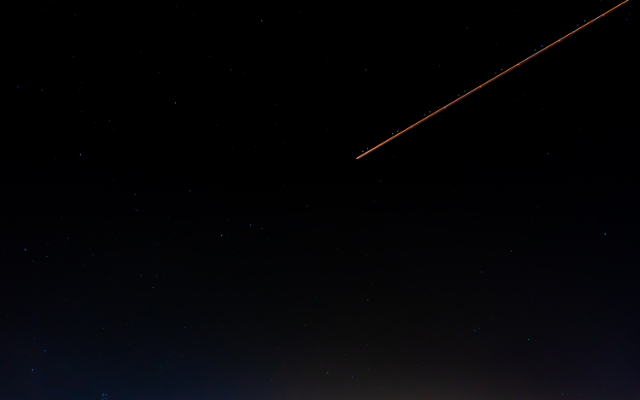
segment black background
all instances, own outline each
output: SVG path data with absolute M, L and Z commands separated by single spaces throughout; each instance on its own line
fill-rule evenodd
M 640 395 L 638 329 L 638 216 L 637 106 L 637 67 L 632 36 L 634 3 L 629 3 L 364 158 L 355 157 L 615 6 L 615 0 L 558 2 L 551 1 L 411 3 L 361 6 L 319 4 L 292 6 L 186 2 L 153 4 L 36 2 L 8 17 L 5 125 L 0 146 L 2 156 L 0 234 L 0 399 L 630 399 Z

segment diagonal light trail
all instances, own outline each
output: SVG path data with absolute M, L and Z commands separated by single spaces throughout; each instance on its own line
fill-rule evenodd
M 359 159 L 365 156 L 406 132 L 414 128 L 444 110 L 448 108 L 475 92 L 521 65 L 535 57 L 564 40 L 590 25 L 597 20 L 607 15 L 631 0 L 626 0 L 615 7 L 576 29 L 553 43 L 506 70 L 469 92 L 446 105 L 435 112 L 429 115 L 400 132 L 396 134 L 374 147 L 355 158 Z

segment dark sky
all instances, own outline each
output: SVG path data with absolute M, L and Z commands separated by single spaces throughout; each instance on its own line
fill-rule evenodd
M 0 399 L 77 400 L 191 399 L 482 400 L 507 399 L 633 399 L 640 395 L 639 295 L 640 217 L 637 104 L 638 63 L 633 1 L 359 161 L 355 157 L 615 6 L 619 1 L 546 1 L 452 2 L 350 6 L 319 3 L 296 6 L 227 2 L 94 3 L 36 2 L 8 17 L 13 27 L 5 38 L 5 126 L 1 141 L 0 288 Z

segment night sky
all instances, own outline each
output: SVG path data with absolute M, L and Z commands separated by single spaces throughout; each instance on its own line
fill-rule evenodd
M 477 2 L 430 2 L 358 6 L 318 3 L 287 6 L 238 2 L 71 3 L 34 1 L 5 16 L 10 27 L 4 41 L 5 121 L 1 149 L 0 278 L 0 400 L 332 399 L 349 400 L 640 399 L 640 163 L 638 157 L 638 63 L 633 1 L 360 160 L 355 157 L 615 6 L 619 0 Z

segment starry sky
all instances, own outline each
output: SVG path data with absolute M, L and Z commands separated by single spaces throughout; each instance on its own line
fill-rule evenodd
M 580 399 L 633 399 L 640 395 L 640 296 L 639 166 L 637 148 L 637 66 L 633 1 L 360 160 L 356 157 L 618 4 L 608 0 L 569 1 L 437 2 L 358 6 L 349 4 L 259 5 L 220 2 L 76 3 L 57 1 L 35 1 L 10 16 L 16 27 L 5 37 L 5 127 L 1 146 L 0 293 L 0 399 L 202 400 L 263 399 L 409 400 Z

